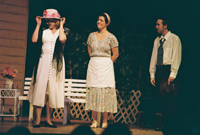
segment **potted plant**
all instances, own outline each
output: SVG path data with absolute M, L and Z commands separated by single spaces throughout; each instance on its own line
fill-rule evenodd
M 12 89 L 10 88 L 12 88 L 13 80 L 16 76 L 16 75 L 18 72 L 18 70 L 14 69 L 10 69 L 10 67 L 8 66 L 6 66 L 3 71 L 0 72 L 0 76 L 1 75 L 6 79 L 6 83 L 4 84 L 6 84 L 6 88 Z

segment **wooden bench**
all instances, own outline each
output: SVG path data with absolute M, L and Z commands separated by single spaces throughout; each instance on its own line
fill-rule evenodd
M 64 96 L 65 94 L 64 105 L 63 122 L 63 124 L 69 123 L 70 121 L 70 107 L 69 102 L 84 103 L 85 103 L 86 93 L 86 80 L 70 79 L 65 79 L 65 88 L 64 92 L 65 90 Z
M 31 79 L 33 78 L 25 78 L 24 85 L 24 87 L 23 96 L 19 96 L 19 100 L 28 100 L 27 97 L 28 95 L 31 82 Z M 32 122 L 33 120 L 33 108 L 34 110 L 32 103 L 29 103 L 29 122 Z
M 65 83 L 64 96 L 65 96 L 64 103 L 64 109 L 63 120 L 63 124 L 69 123 L 70 121 L 70 107 L 69 103 L 72 102 L 81 103 L 85 103 L 86 93 L 86 80 L 76 79 L 65 79 Z M 24 89 L 23 96 L 20 96 L 20 100 L 27 100 L 27 97 L 29 90 L 31 82 L 31 78 L 25 78 L 24 87 Z M 30 102 L 29 113 L 29 122 L 32 122 L 33 120 L 33 106 Z M 101 114 L 99 111 L 97 119 L 98 123 L 98 126 L 100 126 L 101 118 Z

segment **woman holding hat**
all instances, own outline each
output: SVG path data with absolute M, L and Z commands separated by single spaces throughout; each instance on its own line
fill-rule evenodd
M 36 19 L 37 25 L 34 32 L 32 36 L 32 42 L 35 43 L 35 48 L 37 48 L 38 52 L 35 52 L 35 59 L 32 61 L 35 63 L 34 68 L 32 79 L 29 92 L 29 101 L 35 106 L 36 110 L 36 121 L 33 127 L 37 128 L 40 127 L 40 121 L 42 108 L 46 102 L 46 118 L 45 125 L 50 127 L 55 128 L 57 127 L 52 123 L 50 119 L 51 115 L 51 108 L 60 108 L 64 107 L 64 90 L 65 70 L 65 66 L 63 54 L 64 46 L 67 39 L 66 35 L 68 35 L 69 29 L 64 29 L 63 26 L 65 22 L 65 18 L 61 18 L 57 10 L 53 9 L 48 9 L 43 11 L 43 17 L 37 16 Z M 40 28 L 42 20 L 41 18 L 45 18 L 47 24 L 49 28 L 41 31 Z
M 88 51 L 90 58 L 89 64 L 88 65 L 86 83 L 86 107 L 85 105 L 86 110 L 92 110 L 93 124 L 89 127 L 93 127 L 96 128 L 97 126 L 97 112 L 101 112 L 103 113 L 103 117 L 102 128 L 106 128 L 108 124 L 107 123 L 108 112 L 112 113 L 116 113 L 117 111 L 117 102 L 115 86 L 115 81 L 113 65 L 119 54 L 118 51 L 118 42 L 115 36 L 107 30 L 108 25 L 111 23 L 110 16 L 106 13 L 104 13 L 99 15 L 98 19 L 97 24 L 98 31 L 90 33 L 90 34 L 87 41 L 88 47 Z M 111 51 L 113 55 L 111 57 Z

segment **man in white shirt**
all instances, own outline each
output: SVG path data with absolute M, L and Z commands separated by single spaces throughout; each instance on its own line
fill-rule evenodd
M 157 19 L 156 26 L 157 32 L 162 35 L 158 37 L 154 40 L 154 45 L 152 53 L 149 71 L 151 80 L 150 81 L 152 85 L 156 87 L 156 94 L 163 118 L 164 119 L 163 124 L 165 124 L 165 120 L 168 119 L 169 115 L 168 112 L 170 108 L 167 106 L 171 106 L 169 101 L 162 96 L 159 89 L 160 88 L 160 84 L 163 79 L 168 78 L 168 84 L 169 84 L 174 81 L 177 77 L 178 72 L 181 61 L 181 53 L 182 51 L 181 42 L 178 36 L 172 33 L 168 30 L 168 24 L 169 24 L 168 20 L 166 20 L 162 18 L 163 19 Z

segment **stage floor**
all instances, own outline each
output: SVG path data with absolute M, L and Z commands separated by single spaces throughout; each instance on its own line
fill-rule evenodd
M 4 118 L 4 122 L 0 121 L 0 134 L 5 133 L 10 129 L 16 126 L 23 126 L 29 129 L 30 132 L 36 134 L 71 134 L 73 130 L 80 126 L 87 126 L 89 127 L 91 123 L 87 121 L 75 120 L 71 120 L 71 124 L 65 125 L 62 124 L 62 120 L 60 119 L 52 119 L 52 121 L 59 127 L 55 128 L 44 127 L 44 124 L 42 124 L 40 128 L 34 128 L 32 127 L 33 123 L 28 123 L 28 118 L 20 117 L 19 120 L 19 122 L 13 122 L 13 118 Z M 142 128 L 141 126 L 135 125 L 126 125 L 129 129 L 130 130 L 132 135 L 162 135 L 164 134 L 160 131 L 156 131 L 152 129 Z M 91 128 L 93 132 L 97 135 L 101 135 L 105 129 L 99 128 Z M 43 117 L 41 121 L 45 121 Z M 1 121 L 1 117 L 0 119 Z

